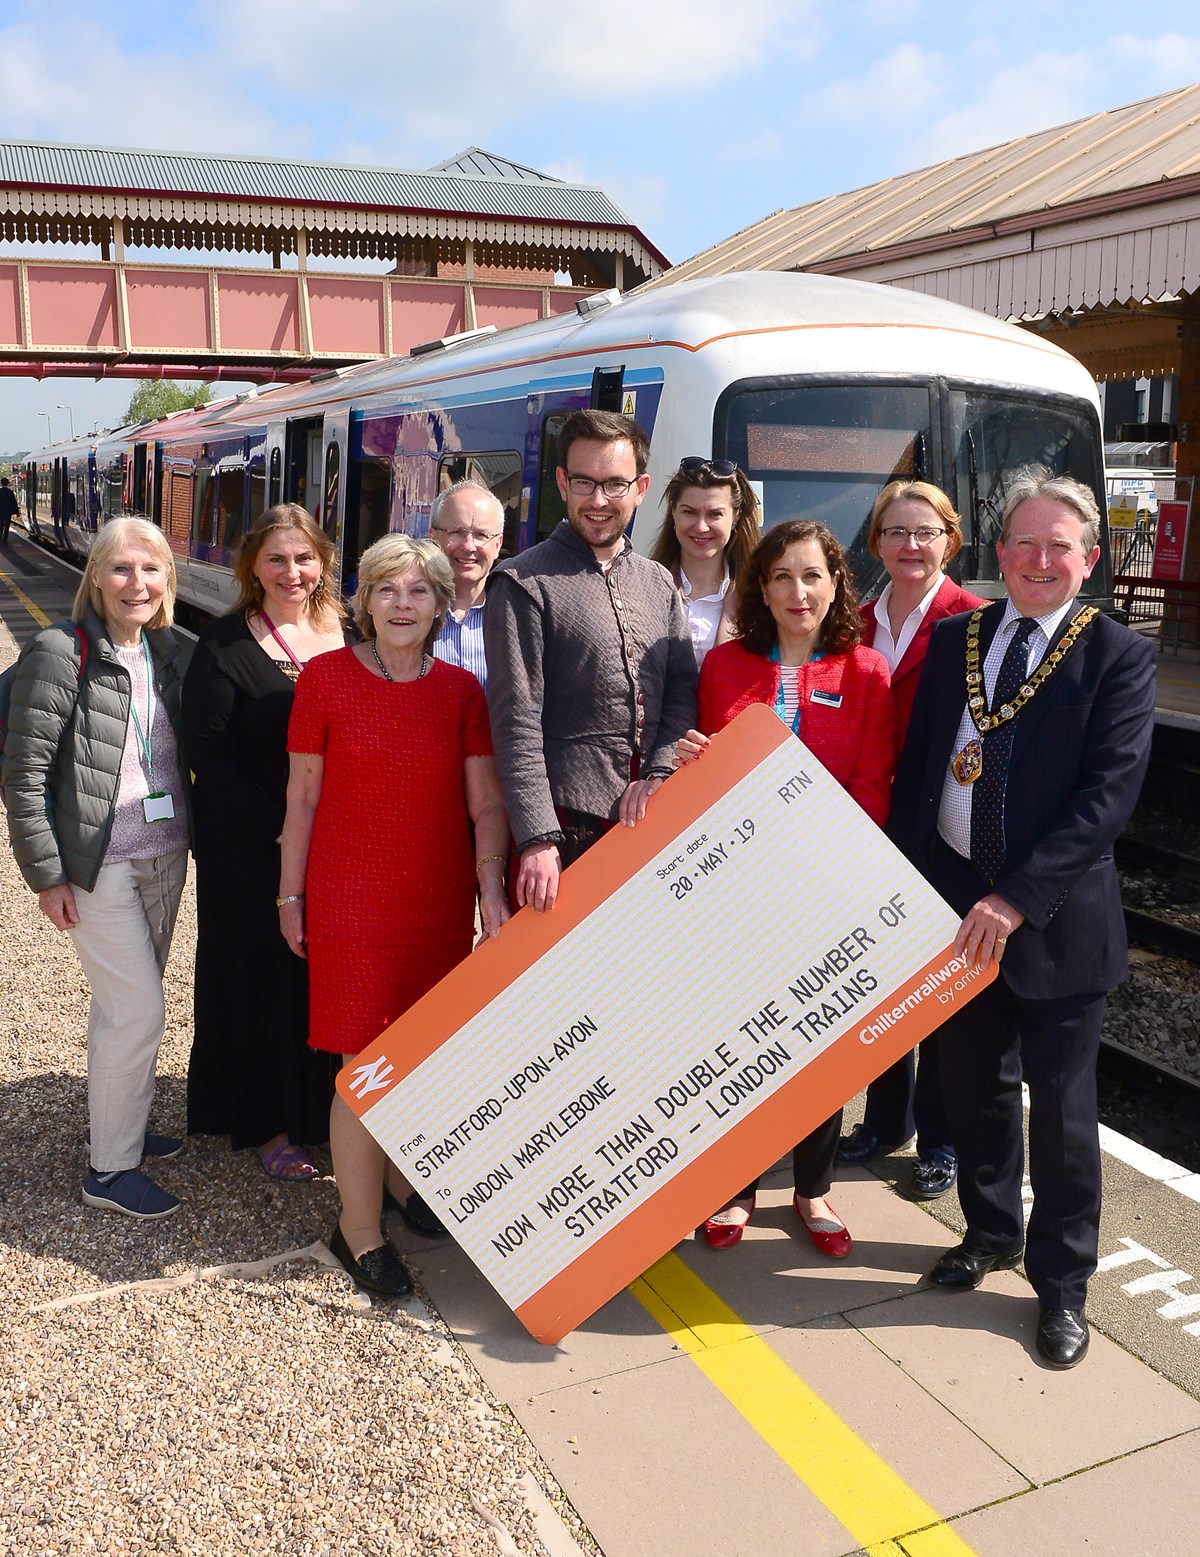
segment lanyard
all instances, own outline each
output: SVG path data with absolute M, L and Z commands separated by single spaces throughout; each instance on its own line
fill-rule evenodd
M 787 720 L 783 681 L 783 671 L 779 646 L 777 642 L 771 649 L 768 656 L 769 660 L 780 667 L 774 703 L 774 712 L 784 723 L 788 723 L 794 734 L 799 738 L 802 707 L 798 694 L 796 713 L 791 721 Z M 813 663 L 823 658 L 823 651 L 815 650 L 811 656 L 809 663 Z M 799 680 L 798 671 L 803 667 L 794 667 L 797 671 L 797 681 Z
M 144 730 L 139 718 L 131 687 L 130 712 L 133 722 L 140 755 L 144 763 L 151 788 L 153 783 L 152 729 L 154 703 L 153 664 L 148 644 L 143 634 L 141 644 L 146 666 L 147 680 L 147 700 L 146 723 Z
M 303 669 L 303 663 L 296 656 L 277 629 L 263 608 L 259 608 L 259 614 L 267 626 L 271 634 L 282 648 L 290 661 L 299 670 Z

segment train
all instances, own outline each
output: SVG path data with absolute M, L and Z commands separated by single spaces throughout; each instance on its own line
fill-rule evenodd
M 663 517 L 658 498 L 681 457 L 693 454 L 736 460 L 759 492 L 765 526 L 798 516 L 825 521 L 845 544 L 865 596 L 875 592 L 883 575 L 864 545 L 871 505 L 881 487 L 898 476 L 926 479 L 946 490 L 963 517 L 964 545 L 952 571 L 981 596 L 1001 593 L 994 550 L 1007 485 L 1016 470 L 1035 461 L 1083 481 L 1105 508 L 1103 448 L 1097 387 L 1079 361 L 1030 332 L 943 300 L 899 288 L 803 273 L 740 272 L 583 298 L 574 311 L 497 332 L 491 327 L 429 342 L 405 356 L 321 373 L 304 383 L 273 386 L 148 423 L 48 447 L 28 456 L 22 488 L 30 530 L 64 552 L 84 556 L 98 527 L 117 513 L 141 513 L 161 526 L 177 558 L 180 602 L 201 620 L 225 610 L 233 599 L 232 561 L 240 536 L 268 505 L 300 502 L 318 519 L 338 549 L 343 588 L 352 589 L 358 555 L 386 531 L 426 535 L 436 492 L 468 475 L 495 491 L 505 509 L 505 556 L 545 539 L 564 513 L 555 478 L 557 431 L 572 410 L 590 406 L 632 414 L 650 436 L 650 493 L 632 522 L 634 547 L 648 553 Z M 1106 538 L 1103 558 L 1085 587 L 1090 599 L 1112 596 Z

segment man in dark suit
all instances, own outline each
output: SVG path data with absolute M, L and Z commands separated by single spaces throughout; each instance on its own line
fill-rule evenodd
M 1010 599 L 939 624 L 932 637 L 895 783 L 889 833 L 962 918 L 954 949 L 972 962 L 1000 964 L 998 978 L 940 1030 L 941 1081 L 960 1160 L 959 1195 L 968 1227 L 962 1244 L 939 1259 L 930 1280 L 945 1289 L 971 1290 L 992 1270 L 1013 1267 L 1022 1258 L 1022 1078 L 1029 1087 L 1029 1169 L 1034 1198 L 1024 1250 L 1026 1272 L 1039 1300 L 1038 1352 L 1051 1366 L 1072 1367 L 1087 1352 L 1086 1288 L 1096 1264 L 1101 1190 L 1095 1071 L 1107 991 L 1127 974 L 1127 946 L 1112 848 L 1136 802 L 1147 763 L 1153 724 L 1155 658 L 1152 643 L 1079 602 L 1077 595 L 1099 559 L 1099 514 L 1089 489 L 1036 467 L 1020 474 L 1010 490 L 997 552 Z

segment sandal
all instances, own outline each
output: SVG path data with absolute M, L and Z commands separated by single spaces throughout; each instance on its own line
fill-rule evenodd
M 265 1173 L 273 1179 L 285 1182 L 307 1182 L 318 1177 L 319 1172 L 303 1147 L 284 1141 L 265 1153 L 259 1151 L 259 1158 Z

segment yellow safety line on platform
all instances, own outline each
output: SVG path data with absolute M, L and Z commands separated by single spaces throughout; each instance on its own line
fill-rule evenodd
M 667 1254 L 631 1286 L 630 1291 L 772 1449 L 872 1557 L 973 1557 L 972 1549 L 767 1346 L 677 1255 Z
M 31 598 L 27 595 L 7 572 L 0 567 L 0 579 L 34 619 L 40 627 L 47 627 L 51 626 L 51 620 Z

